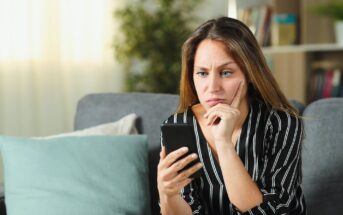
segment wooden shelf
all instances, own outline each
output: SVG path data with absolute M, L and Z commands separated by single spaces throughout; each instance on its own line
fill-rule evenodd
M 308 44 L 304 45 L 298 45 L 284 46 L 266 47 L 262 48 L 264 54 L 270 54 L 285 53 L 304 52 L 318 52 L 337 51 L 343 51 L 343 45 L 333 44 Z

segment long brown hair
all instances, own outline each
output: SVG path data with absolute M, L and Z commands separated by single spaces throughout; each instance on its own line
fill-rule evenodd
M 251 87 L 258 93 L 254 94 L 257 95 L 266 103 L 275 109 L 285 111 L 295 116 L 298 116 L 298 112 L 288 101 L 284 94 L 282 93 L 267 64 L 264 56 L 254 36 L 246 25 L 239 21 L 238 20 L 226 17 L 221 17 L 221 18 L 209 20 L 197 28 L 185 42 L 182 48 L 182 67 L 180 85 L 180 100 L 177 112 L 182 112 L 186 110 L 189 105 L 199 102 L 195 88 L 193 78 L 194 57 L 198 45 L 205 39 L 209 39 L 223 42 L 227 47 L 231 56 L 236 62 L 244 74 Z

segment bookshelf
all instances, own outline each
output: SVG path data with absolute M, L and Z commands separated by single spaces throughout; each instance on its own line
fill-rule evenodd
M 319 83 L 316 81 L 318 74 L 318 70 L 322 70 L 321 79 L 325 79 L 325 72 L 334 71 L 338 71 L 342 73 L 338 75 L 343 76 L 342 71 L 343 65 L 343 46 L 338 46 L 335 44 L 316 44 L 314 45 L 302 45 L 288 46 L 264 48 L 263 51 L 271 69 L 282 90 L 288 98 L 293 98 L 306 104 L 323 97 L 329 97 L 323 91 L 325 82 Z M 323 90 L 321 92 L 317 92 L 317 96 L 313 96 L 314 88 Z M 337 88 L 331 80 L 327 87 L 333 88 Z M 343 82 L 339 76 L 339 85 L 342 91 L 342 86 Z M 330 94 L 330 97 L 342 96 L 343 94 Z M 333 79 L 333 76 L 328 76 L 326 79 Z
M 271 0 L 259 1 L 259 4 L 249 5 L 248 0 L 240 0 L 240 4 L 237 4 L 238 18 L 245 22 L 242 18 L 242 11 L 246 11 L 252 8 L 259 11 L 258 13 L 263 14 L 263 9 L 258 8 L 272 7 L 272 13 L 269 25 L 269 41 L 260 42 L 269 65 L 273 74 L 286 96 L 297 100 L 305 104 L 324 97 L 343 97 L 343 46 L 336 44 L 333 37 L 333 20 L 311 14 L 308 9 L 310 5 L 323 2 L 323 0 Z M 283 36 L 293 30 L 292 34 L 288 39 L 282 38 L 273 43 L 272 39 L 274 31 L 272 31 L 275 24 L 287 24 L 289 29 L 279 35 Z M 289 28 L 289 23 L 285 22 L 274 23 L 276 19 L 273 17 L 285 14 L 293 14 L 296 18 L 296 22 L 293 18 L 293 28 Z M 257 39 L 261 37 L 255 32 Z M 281 41 L 284 44 L 276 44 Z M 253 26 L 253 29 L 259 28 Z M 258 26 L 262 24 L 255 24 Z

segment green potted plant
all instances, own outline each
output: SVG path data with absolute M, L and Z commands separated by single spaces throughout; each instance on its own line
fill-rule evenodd
M 125 91 L 153 92 L 160 93 L 169 93 L 174 94 L 178 93 L 179 80 L 181 68 L 181 47 L 183 43 L 189 35 L 196 24 L 196 18 L 193 12 L 202 0 L 189 0 L 185 1 L 175 0 L 141 0 L 133 2 L 131 0 L 126 6 L 116 11 L 114 15 L 119 23 L 119 30 L 115 36 L 114 41 L 115 54 L 119 62 L 124 65 L 125 73 Z
M 334 19 L 335 19 L 335 27 L 336 37 L 336 41 L 339 45 L 343 45 L 343 2 L 331 1 L 326 3 L 315 5 L 311 8 L 312 12 L 319 15 L 330 17 Z

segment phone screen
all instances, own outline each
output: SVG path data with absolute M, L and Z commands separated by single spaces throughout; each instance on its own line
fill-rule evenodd
M 163 124 L 161 125 L 161 129 L 163 141 L 162 141 L 166 149 L 166 153 L 169 154 L 169 153 L 182 147 L 188 147 L 189 151 L 183 156 L 178 159 L 181 159 L 185 157 L 190 154 L 195 153 L 198 155 L 197 150 L 195 137 L 193 128 L 191 125 L 184 123 L 186 124 Z M 190 167 L 199 162 L 199 158 L 197 158 L 197 159 L 189 163 L 185 168 L 180 171 L 182 171 Z M 190 177 L 195 178 L 200 177 L 201 173 L 199 170 Z

